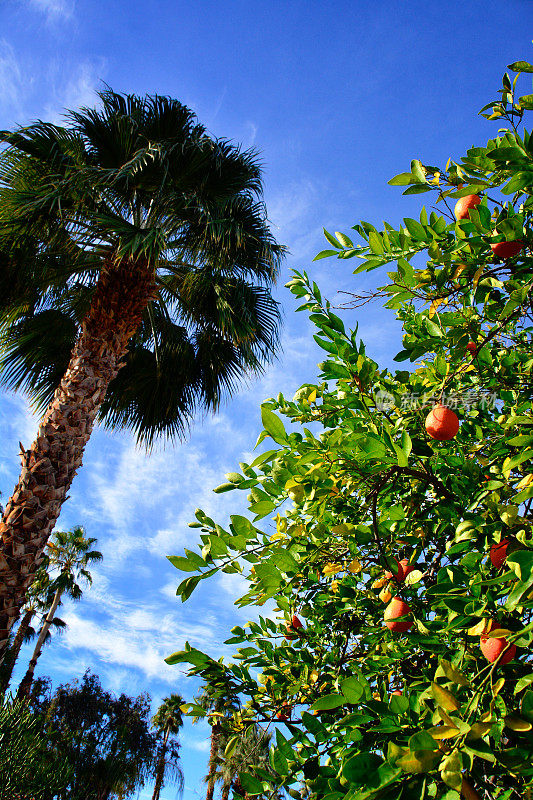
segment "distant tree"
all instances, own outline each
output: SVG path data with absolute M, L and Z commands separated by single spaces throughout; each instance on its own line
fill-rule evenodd
M 232 730 L 231 722 L 228 726 L 224 751 L 219 753 L 219 764 L 215 778 L 222 785 L 221 800 L 228 800 L 231 789 L 237 794 L 243 797 L 247 796 L 239 777 L 239 773 L 248 772 L 253 768 L 258 768 L 275 775 L 271 768 L 269 760 L 269 751 L 271 740 L 271 735 L 259 725 L 253 725 L 246 728 Z
M 44 682 L 39 682 L 39 692 L 31 692 L 31 707 L 45 716 L 47 733 L 60 736 L 60 755 L 71 765 L 73 774 L 67 791 L 60 800 L 108 800 L 128 797 L 136 788 L 142 788 L 154 771 L 154 763 L 157 750 L 157 737 L 150 732 L 150 698 L 146 693 L 133 698 L 123 694 L 117 697 L 102 688 L 99 677 L 87 671 L 81 680 L 59 686 L 52 695 Z
M 156 729 L 159 739 L 155 765 L 155 783 L 152 800 L 159 800 L 161 790 L 164 786 L 165 780 L 170 775 L 178 785 L 181 794 L 183 787 L 183 775 L 179 762 L 179 744 L 177 736 L 183 724 L 183 715 L 180 707 L 186 702 L 179 694 L 171 694 L 170 697 L 166 697 L 154 716 L 152 722 L 152 727 Z
M 71 771 L 67 761 L 62 756 L 60 747 L 53 749 L 49 743 L 49 734 L 44 733 L 42 719 L 39 714 L 33 713 L 25 702 L 4 698 L 0 703 L 0 800 L 50 800 L 57 797 L 64 797 L 70 781 Z
M 50 594 L 50 582 L 46 568 L 47 560 L 46 565 L 42 565 L 38 571 L 35 578 L 28 591 L 26 602 L 23 608 L 23 615 L 14 635 L 10 637 L 9 644 L 5 659 L 0 666 L 0 693 L 7 691 L 22 645 L 31 642 L 36 635 L 36 631 L 32 624 L 34 618 L 37 613 L 47 615 L 53 600 L 53 592 Z M 53 622 L 58 622 L 56 617 Z
M 234 684 L 230 681 L 213 680 L 212 682 L 206 682 L 201 693 L 194 701 L 196 712 L 193 716 L 194 723 L 202 718 L 206 718 L 211 726 L 210 751 L 206 779 L 207 787 L 206 800 L 213 800 L 217 769 L 220 761 L 219 755 L 226 737 L 227 728 L 224 723 L 240 708 L 239 700 L 234 688 Z
M 56 531 L 51 542 L 47 545 L 47 554 L 50 570 L 56 570 L 59 574 L 50 582 L 48 593 L 52 598 L 50 605 L 39 634 L 28 669 L 21 682 L 17 693 L 20 698 L 28 697 L 38 659 L 55 618 L 55 614 L 64 594 L 74 600 L 79 600 L 83 594 L 79 582 L 82 579 L 91 585 L 92 577 L 87 568 L 88 564 L 102 560 L 102 554 L 98 551 L 91 549 L 98 539 L 85 537 L 85 530 L 78 525 L 71 532 Z

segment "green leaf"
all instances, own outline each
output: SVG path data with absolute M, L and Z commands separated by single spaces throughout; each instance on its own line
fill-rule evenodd
M 413 178 L 410 172 L 405 172 L 397 175 L 388 181 L 388 185 L 395 186 L 404 186 L 409 184 L 413 182 Z
M 533 66 L 527 62 L 522 60 L 520 60 L 508 65 L 508 69 L 514 72 L 521 73 L 533 73 Z
M 175 556 L 167 556 L 167 558 L 174 567 L 180 571 L 191 572 L 196 570 L 196 566 L 190 562 L 187 558 Z
M 313 262 L 327 257 L 338 256 L 338 253 L 339 254 L 337 250 L 330 250 L 326 249 L 321 251 L 313 258 Z
M 379 255 L 384 254 L 385 251 L 383 245 L 382 240 L 379 234 L 372 231 L 369 234 L 369 244 L 371 251 L 375 254 Z
M 341 245 L 332 234 L 331 234 L 324 228 L 323 227 L 323 232 L 325 237 L 330 244 L 334 247 L 338 249 L 342 249 Z
M 287 443 L 287 437 L 283 423 L 280 418 L 265 406 L 261 406 L 261 416 L 263 425 L 268 434 L 275 441 L 279 444 L 283 444 Z
M 328 694 L 315 701 L 310 707 L 310 709 L 319 711 L 324 710 L 330 710 L 338 707 L 344 705 L 346 701 L 344 696 L 340 694 Z
M 357 704 L 363 696 L 365 692 L 365 684 L 356 677 L 350 677 L 341 682 L 341 689 L 344 696 L 349 704 Z
M 244 772 L 246 773 L 239 773 L 239 777 L 242 785 L 244 789 L 248 794 L 252 796 L 262 794 L 264 793 L 263 783 L 260 781 L 250 773 Z
M 533 94 L 528 94 L 530 95 L 525 95 L 520 97 L 518 102 L 521 107 L 527 109 L 533 109 Z
M 383 759 L 375 753 L 363 753 L 357 754 L 346 761 L 342 768 L 342 776 L 353 784 L 358 785 L 364 785 L 372 775 L 383 763 Z

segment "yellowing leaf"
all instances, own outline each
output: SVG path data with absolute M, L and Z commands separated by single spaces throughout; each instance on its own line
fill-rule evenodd
M 469 682 L 465 675 L 458 669 L 445 659 L 441 659 L 439 663 L 439 668 L 437 671 L 436 677 L 445 676 L 448 680 L 461 686 L 469 686 Z
M 467 630 L 467 634 L 474 637 L 481 636 L 485 631 L 487 620 L 482 620 L 474 626 Z
M 429 317 L 431 320 L 436 313 L 438 306 L 442 304 L 442 299 L 436 299 L 432 301 L 432 302 L 429 309 Z
M 333 580 L 335 581 L 332 581 L 330 588 L 333 593 L 337 593 L 338 591 L 339 585 L 339 581 L 337 580 Z
M 415 569 L 406 576 L 405 581 L 405 585 L 412 585 L 420 581 L 423 577 L 424 573 L 421 571 Z
M 361 572 L 362 568 L 361 564 L 357 558 L 354 558 L 347 568 L 350 573 L 357 574 Z
M 522 478 L 515 488 L 520 490 L 526 488 L 530 485 L 533 480 L 533 473 L 530 473 Z
M 477 269 L 475 273 L 473 279 L 473 291 L 475 292 L 477 285 L 484 270 L 485 269 L 485 265 L 483 265 Z
M 315 389 L 308 395 L 307 400 L 310 404 L 314 402 L 316 400 L 317 394 L 317 390 Z
M 496 697 L 499 693 L 505 684 L 505 680 L 503 677 L 495 681 L 497 682 L 493 684 L 492 689 L 493 696 Z
M 323 567 L 322 571 L 324 575 L 332 575 L 337 573 L 343 570 L 343 565 L 336 563 L 328 563 Z
M 315 669 L 314 668 L 309 675 L 309 682 L 314 685 L 317 681 L 319 677 L 319 672 Z
M 477 722 L 472 725 L 467 737 L 467 740 L 475 740 L 483 737 L 489 732 L 492 727 L 493 723 L 491 722 Z
M 459 264 L 454 272 L 453 277 L 455 281 L 462 273 L 467 267 L 467 265 L 463 263 Z
M 270 538 L 271 541 L 284 540 L 288 537 L 282 532 L 275 532 Z
M 391 599 L 392 595 L 390 591 L 389 592 L 388 587 L 384 587 L 386 588 L 382 589 L 379 595 L 379 599 L 384 603 L 388 603 Z
M 523 732 L 530 731 L 533 727 L 532 723 L 515 716 L 505 716 L 504 721 L 505 725 L 512 730 L 518 732 Z
M 444 725 L 440 725 L 428 729 L 428 731 L 432 737 L 437 740 L 442 740 L 452 738 L 460 734 L 459 729 L 453 726 Z
M 446 713 L 443 709 L 444 708 L 438 708 L 438 714 L 445 725 L 451 727 L 456 727 L 456 726 L 453 720 Z
M 457 711 L 460 707 L 458 702 L 454 695 L 446 689 L 435 682 L 431 682 L 431 692 L 437 704 L 447 711 Z
M 383 576 L 373 581 L 371 588 L 374 589 L 380 589 L 387 583 L 387 579 Z

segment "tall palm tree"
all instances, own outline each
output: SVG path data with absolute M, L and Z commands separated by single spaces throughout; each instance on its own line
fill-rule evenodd
M 42 652 L 43 645 L 48 635 L 57 610 L 64 594 L 74 600 L 79 600 L 83 594 L 79 581 L 83 580 L 90 585 L 93 581 L 87 566 L 102 559 L 102 554 L 98 551 L 91 549 L 97 540 L 91 537 L 86 537 L 84 529 L 78 525 L 71 532 L 56 531 L 51 542 L 47 546 L 47 553 L 51 571 L 57 571 L 57 575 L 50 583 L 50 593 L 53 597 L 49 610 L 44 620 L 27 670 L 19 686 L 17 696 L 21 699 L 29 696 L 37 662 Z
M 183 774 L 179 765 L 179 744 L 176 738 L 183 724 L 183 716 L 181 708 L 186 701 L 178 694 L 174 693 L 164 699 L 153 718 L 152 724 L 161 739 L 156 757 L 155 782 L 152 800 L 159 800 L 161 790 L 170 767 L 172 771 L 174 780 L 179 784 L 180 793 L 183 788 Z
M 211 674 L 208 669 L 202 672 L 205 683 L 199 696 L 193 700 L 195 704 L 208 713 L 204 716 L 192 717 L 194 723 L 206 717 L 211 726 L 210 743 L 210 753 L 208 763 L 208 770 L 205 780 L 207 784 L 206 800 L 213 800 L 215 784 L 217 777 L 217 771 L 220 761 L 220 752 L 224 749 L 228 727 L 227 722 L 240 707 L 238 695 L 235 688 L 227 675 L 221 677 L 218 671 Z
M 0 341 L 2 382 L 11 389 L 25 389 L 43 415 L 35 441 L 28 450 L 22 449 L 22 473 L 0 523 L 0 657 L 74 476 L 81 465 L 84 449 L 97 418 L 109 426 L 132 428 L 140 441 L 150 445 L 156 435 L 182 435 L 197 408 L 215 409 L 244 373 L 258 371 L 276 350 L 280 310 L 269 292 L 285 251 L 270 234 L 261 198 L 261 172 L 256 153 L 210 137 L 189 109 L 169 97 L 121 95 L 107 89 L 99 93 L 101 107 L 69 112 L 66 127 L 40 121 L 0 136 L 7 146 L 0 155 Z

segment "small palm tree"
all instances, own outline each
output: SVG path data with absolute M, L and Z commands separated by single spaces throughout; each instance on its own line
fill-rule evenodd
M 52 598 L 49 609 L 41 628 L 29 665 L 28 669 L 19 686 L 17 697 L 22 698 L 29 696 L 30 691 L 37 662 L 42 652 L 43 647 L 55 618 L 55 614 L 64 594 L 74 600 L 80 600 L 83 593 L 78 581 L 83 580 L 88 584 L 92 584 L 92 577 L 87 568 L 90 564 L 102 560 L 102 554 L 98 551 L 91 549 L 97 540 L 86 536 L 83 527 L 77 526 L 71 532 L 56 531 L 52 540 L 47 547 L 47 555 L 51 571 L 57 571 L 57 575 L 50 583 L 49 594 Z
M 23 616 L 17 628 L 15 636 L 11 638 L 5 658 L 0 668 L 0 694 L 7 691 L 22 645 L 31 641 L 35 637 L 36 633 L 32 625 L 34 617 L 37 613 L 48 613 L 50 605 L 47 601 L 49 594 L 50 581 L 45 565 L 41 565 L 33 582 L 29 588 L 25 604 L 23 608 Z
M 171 694 L 170 697 L 166 697 L 154 716 L 152 721 L 152 725 L 161 739 L 156 757 L 155 776 L 155 782 L 152 800 L 159 800 L 160 793 L 170 769 L 174 780 L 178 783 L 180 794 L 183 789 L 183 774 L 179 765 L 179 745 L 177 737 L 183 724 L 183 715 L 181 709 L 185 702 L 179 694 Z
M 107 89 L 99 93 L 101 108 L 69 112 L 67 127 L 39 122 L 0 135 L 6 146 L 0 154 L 0 368 L 3 385 L 26 391 L 43 415 L 35 441 L 22 455 L 22 474 L 0 522 L 0 660 L 5 649 L 8 633 L 22 606 L 45 545 L 57 519 L 97 419 L 109 426 L 130 429 L 148 446 L 159 435 L 182 436 L 197 409 L 217 409 L 224 395 L 231 394 L 243 374 L 258 372 L 276 351 L 280 316 L 270 291 L 285 251 L 271 236 L 261 198 L 262 184 L 257 154 L 222 140 L 213 140 L 188 108 L 169 97 L 122 95 Z

